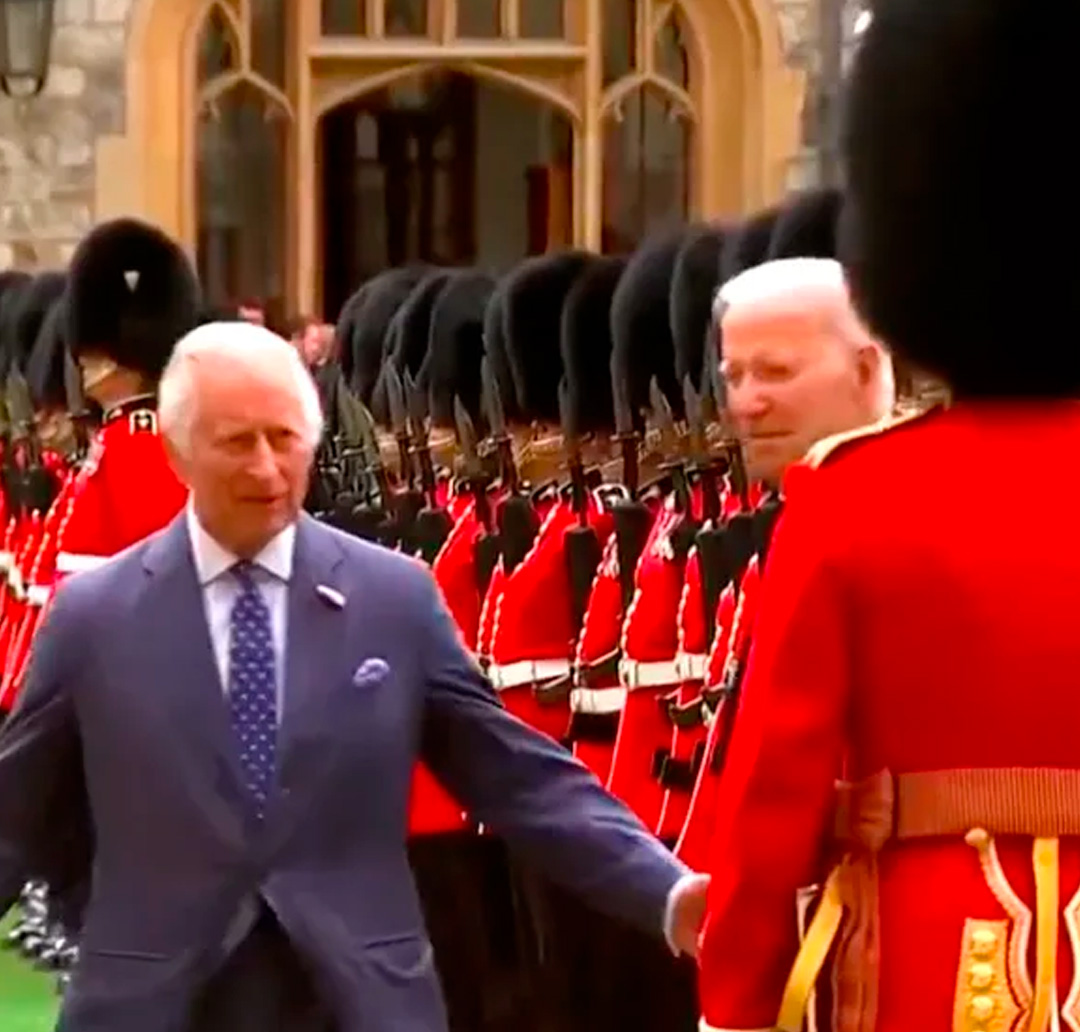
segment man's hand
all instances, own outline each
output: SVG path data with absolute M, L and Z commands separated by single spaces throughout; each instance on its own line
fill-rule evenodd
M 699 939 L 706 911 L 707 894 L 711 878 L 708 874 L 694 874 L 686 875 L 672 890 L 667 931 L 670 945 L 677 953 L 697 958 Z

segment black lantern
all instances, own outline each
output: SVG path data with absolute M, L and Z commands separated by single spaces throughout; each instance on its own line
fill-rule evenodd
M 55 0 L 0 0 L 0 89 L 10 97 L 31 97 L 40 93 L 44 87 L 48 73 L 55 12 Z

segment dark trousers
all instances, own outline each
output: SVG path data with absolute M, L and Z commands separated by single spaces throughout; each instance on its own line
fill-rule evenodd
M 335 1032 L 336 1026 L 328 1007 L 321 1001 L 312 979 L 279 923 L 268 908 L 263 907 L 260 917 L 252 931 L 208 982 L 197 998 L 187 1032 Z

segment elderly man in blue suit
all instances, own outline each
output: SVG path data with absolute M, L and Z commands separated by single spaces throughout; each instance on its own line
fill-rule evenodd
M 0 737 L 0 914 L 10 905 L 31 857 L 44 850 L 51 812 L 81 812 L 94 830 L 93 875 L 80 960 L 59 1019 L 64 1032 L 443 1032 L 447 1019 L 404 848 L 412 766 L 420 756 L 472 812 L 560 882 L 598 907 L 668 938 L 674 949 L 694 953 L 708 880 L 687 871 L 568 754 L 506 713 L 463 645 L 428 573 L 418 562 L 329 529 L 300 514 L 321 421 L 317 391 L 293 348 L 264 328 L 235 323 L 204 325 L 179 342 L 160 387 L 160 420 L 170 453 L 191 491 L 189 507 L 167 529 L 62 586 L 37 641 L 23 699 Z

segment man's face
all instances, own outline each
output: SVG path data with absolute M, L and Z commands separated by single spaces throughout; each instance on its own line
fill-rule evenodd
M 197 379 L 192 393 L 195 399 L 186 451 L 173 457 L 181 475 L 191 489 L 193 504 L 203 526 L 219 543 L 245 559 L 256 555 L 272 538 L 297 518 L 307 491 L 313 453 L 294 372 L 279 363 L 267 362 L 254 369 L 223 356 L 202 356 L 192 373 Z
M 320 364 L 325 360 L 326 354 L 325 336 L 321 325 L 317 323 L 309 323 L 305 328 L 300 344 L 300 350 L 301 356 L 309 367 L 314 367 Z
M 777 485 L 788 466 L 804 457 L 811 446 L 825 437 L 873 422 L 872 382 L 875 371 L 873 354 L 842 339 L 829 319 L 820 315 L 788 314 L 765 323 L 756 319 L 752 325 L 733 319 L 724 323 L 722 374 L 725 380 L 729 410 L 744 449 L 749 473 L 753 477 Z

